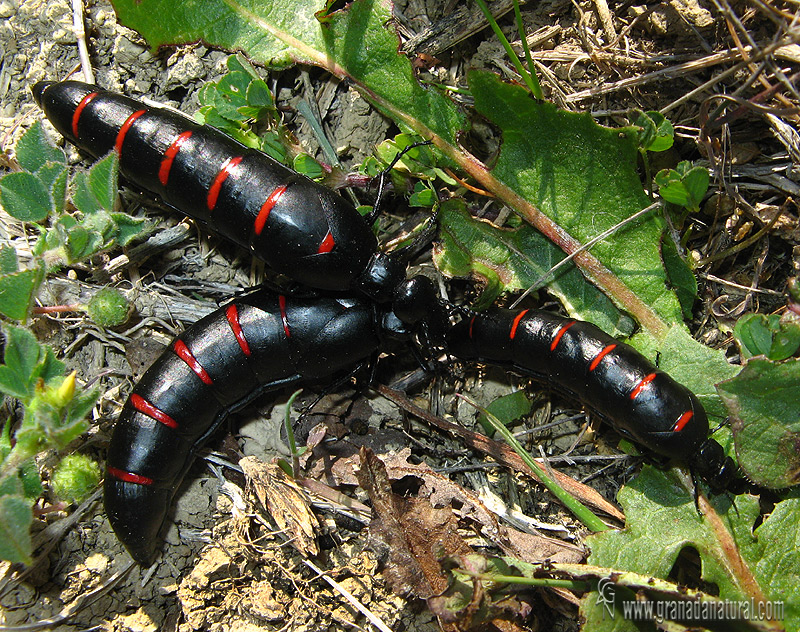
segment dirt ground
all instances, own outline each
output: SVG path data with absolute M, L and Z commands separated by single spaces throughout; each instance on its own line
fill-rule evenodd
M 350 595 L 394 631 L 433 632 L 441 625 L 421 600 L 397 596 L 382 575 L 382 558 L 371 545 L 362 521 L 344 520 L 328 507 L 318 511 L 321 552 L 305 557 L 281 538 L 245 489 L 243 477 L 205 461 L 195 465 L 179 496 L 162 560 L 149 575 L 136 566 L 111 583 L 111 576 L 130 566 L 130 559 L 111 531 L 98 498 L 84 507 L 41 514 L 36 523 L 37 563 L 21 577 L 17 568 L 0 564 L 0 623 L 17 626 L 69 615 L 55 630 L 247 630 L 342 631 L 375 629 L 345 596 Z M 591 112 L 604 124 L 617 126 L 628 109 L 657 110 L 668 106 L 679 137 L 690 138 L 698 123 L 698 100 L 679 101 L 692 88 L 738 63 L 738 58 L 716 65 L 709 61 L 715 52 L 737 48 L 728 28 L 732 14 L 743 19 L 754 41 L 764 42 L 775 28 L 771 13 L 760 5 L 681 0 L 643 5 L 626 2 L 548 0 L 523 9 L 525 24 L 548 97 L 563 108 Z M 40 319 L 35 329 L 86 382 L 99 379 L 104 391 L 82 450 L 102 462 L 112 423 L 136 378 L 174 334 L 215 308 L 218 301 L 260 280 L 262 271 L 233 246 L 201 234 L 180 216 L 149 206 L 141 210 L 162 229 L 188 225 L 180 242 L 114 279 L 126 288 L 137 287 L 137 309 L 143 316 L 136 329 L 110 334 L 71 316 Z M 564 560 L 582 560 L 581 531 L 571 518 L 525 480 L 496 467 L 468 469 L 454 476 L 459 488 L 449 489 L 437 470 L 474 461 L 468 448 L 412 419 L 381 396 L 338 391 L 328 395 L 296 429 L 302 444 L 325 415 L 339 415 L 327 431 L 329 438 L 340 432 L 336 445 L 320 444 L 308 464 L 308 476 L 363 498 L 353 474 L 362 445 L 393 462 L 392 478 L 413 470 L 415 480 L 455 497 L 476 513 L 484 506 L 462 489 L 492 490 L 539 522 Z M 38 80 L 65 78 L 79 68 L 71 7 L 65 0 L 0 0 L 0 139 L 6 152 L 33 122 L 44 118 L 31 99 L 30 87 Z M 197 108 L 197 88 L 223 75 L 228 54 L 196 45 L 151 54 L 137 34 L 117 24 L 112 6 L 103 0 L 87 0 L 84 14 L 91 60 L 98 85 L 137 97 L 146 97 L 191 113 Z M 315 94 L 325 96 L 332 146 L 344 148 L 345 164 L 357 164 L 394 129 L 355 92 L 312 69 L 308 71 Z M 286 397 L 249 407 L 211 447 L 224 459 L 239 451 L 267 462 L 287 451 L 281 432 Z M 512 68 L 491 30 L 484 30 L 426 51 L 457 76 L 468 67 L 485 67 L 510 77 Z M 781 205 L 789 195 L 797 195 L 796 171 L 755 173 L 739 184 L 741 194 L 756 214 L 765 205 Z M 766 128 L 736 129 L 730 145 L 735 164 L 749 166 L 756 155 L 789 165 L 784 146 Z M 522 629 L 578 630 L 576 604 L 557 596 L 532 596 L 536 613 Z M 292 106 L 306 91 L 300 69 L 293 69 L 272 77 L 289 122 L 311 154 L 318 148 Z M 48 283 L 43 299 L 54 304 L 76 302 L 103 283 L 86 268 Z M 438 22 L 452 7 L 438 1 L 402 4 L 402 31 L 406 37 Z M 708 92 L 732 93 L 745 84 L 752 68 L 744 66 L 709 87 Z M 628 464 L 624 461 L 592 484 L 612 500 Z M 768 287 L 781 290 L 796 261 L 796 245 L 788 238 L 778 246 L 794 262 L 785 273 L 769 275 Z M 739 295 L 707 289 L 703 299 L 721 309 L 738 310 Z M 548 451 L 570 448 L 584 421 L 579 415 L 562 436 L 549 439 Z M 652 71 L 699 59 L 678 78 L 641 79 Z M 790 76 L 800 62 L 800 46 L 794 45 L 774 57 Z M 390 377 L 415 370 L 413 359 L 399 357 L 384 364 Z M 675 151 L 700 159 L 692 140 L 681 140 Z M 570 471 L 577 479 L 603 467 L 595 464 Z M 487 401 L 495 388 L 490 379 L 479 388 Z M 766 312 L 781 300 L 767 295 L 760 306 Z M 605 95 L 590 96 L 588 87 L 608 84 Z M 742 213 L 729 221 L 745 230 L 748 217 Z M 417 403 L 427 408 L 428 392 L 422 390 Z M 497 524 L 488 517 L 477 520 L 485 527 Z M 501 22 L 511 34 L 511 13 Z M 516 487 L 531 491 L 521 500 Z M 578 453 L 597 451 L 590 443 Z

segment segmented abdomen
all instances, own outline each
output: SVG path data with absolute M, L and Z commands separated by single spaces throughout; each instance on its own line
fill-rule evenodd
M 105 509 L 115 532 L 137 562 L 146 566 L 154 561 L 159 541 L 158 537 L 173 496 L 197 449 L 231 411 L 235 411 L 265 392 L 310 381 L 329 380 L 337 373 L 349 370 L 372 355 L 379 345 L 374 307 L 366 301 L 324 299 L 302 300 L 280 297 L 263 290 L 238 299 L 202 319 L 176 339 L 145 374 L 133 390 L 115 426 L 108 453 L 105 489 Z
M 78 82 L 68 81 L 59 83 L 41 82 L 34 87 L 34 95 L 47 116 L 62 135 L 92 156 L 99 157 L 115 149 L 119 155 L 121 173 L 136 186 L 161 196 L 167 203 L 229 239 L 247 248 L 277 271 L 311 287 L 335 290 L 350 289 L 377 249 L 377 240 L 354 206 L 331 190 L 292 171 L 261 152 L 246 147 L 211 127 L 200 125 L 178 113 L 150 106 L 130 98 Z
M 448 350 L 456 357 L 501 365 L 548 384 L 556 391 L 580 401 L 623 434 L 656 453 L 684 461 L 693 457 L 708 435 L 708 422 L 704 409 L 694 394 L 652 364 L 632 347 L 615 339 L 590 323 L 568 319 L 553 313 L 533 310 L 515 311 L 498 309 L 488 311 L 463 321 L 454 327 L 448 337 Z

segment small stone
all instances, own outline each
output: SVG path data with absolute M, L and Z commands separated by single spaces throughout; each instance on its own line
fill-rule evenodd
M 8 0 L 4 0 L 0 2 L 0 18 L 9 18 L 16 14 L 17 9 L 16 4 Z

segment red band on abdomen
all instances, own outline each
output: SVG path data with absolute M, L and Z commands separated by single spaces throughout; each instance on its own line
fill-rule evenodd
M 272 209 L 287 189 L 287 185 L 284 184 L 277 187 L 272 191 L 260 209 L 258 214 L 254 223 L 254 231 L 256 235 L 260 235 L 263 230 Z
M 596 356 L 590 365 L 589 370 L 594 371 L 600 363 L 604 357 L 616 348 L 617 344 L 609 344 Z
M 183 341 L 179 339 L 174 342 L 173 346 L 173 350 L 206 385 L 212 385 L 213 381 L 201 364 L 193 355 L 189 349 Z
M 78 140 L 78 126 L 80 117 L 84 109 L 94 98 L 98 96 L 99 92 L 94 92 L 86 95 L 77 106 L 72 118 L 72 132 L 75 139 Z
M 285 333 L 287 338 L 291 338 L 291 335 L 289 327 L 288 320 L 286 312 L 286 298 L 282 294 L 279 298 L 279 305 L 282 322 Z
M 554 351 L 558 345 L 565 332 L 577 322 L 573 320 L 571 320 L 560 327 L 551 343 L 550 347 L 550 351 Z
M 151 486 L 155 482 L 151 478 L 140 475 L 109 466 L 107 468 L 107 473 L 114 478 L 118 480 L 147 486 Z
M 675 423 L 671 429 L 672 432 L 680 432 L 687 424 L 693 416 L 693 411 L 685 411 L 681 416 Z
M 230 304 L 226 310 L 226 317 L 240 347 L 243 353 L 247 356 L 251 356 L 251 351 L 247 340 L 241 327 L 239 320 L 238 307 L 234 304 Z
M 512 326 L 509 337 L 510 340 L 514 340 L 518 326 L 521 320 L 529 310 L 526 309 L 521 312 L 515 317 L 513 321 Z
M 137 394 L 130 394 L 130 402 L 136 410 L 149 417 L 171 428 L 178 428 L 179 424 L 171 417 Z
M 657 374 L 655 372 L 648 375 L 639 382 L 634 388 L 629 396 L 631 400 L 635 400 L 644 388 L 654 380 Z
M 162 185 L 166 186 L 169 179 L 169 175 L 175 158 L 181 148 L 192 135 L 192 131 L 185 131 L 178 136 L 164 153 L 164 157 L 160 166 L 158 177 Z
M 326 236 L 321 243 L 318 249 L 318 254 L 322 254 L 330 252 L 334 248 L 335 244 L 335 240 L 329 231 Z
M 126 135 L 136 120 L 147 112 L 144 110 L 139 110 L 130 115 L 121 127 L 117 135 L 114 147 L 118 155 L 121 155 L 122 147 Z
M 234 169 L 242 160 L 242 156 L 238 156 L 227 159 L 223 164 L 216 176 L 208 192 L 207 201 L 207 206 L 210 212 L 213 210 L 217 203 L 222 184 L 228 177 Z

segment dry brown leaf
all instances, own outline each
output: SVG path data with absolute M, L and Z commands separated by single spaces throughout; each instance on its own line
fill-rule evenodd
M 253 491 L 263 506 L 280 528 L 291 540 L 292 545 L 305 555 L 316 556 L 318 552 L 316 533 L 319 528 L 319 522 L 311 510 L 307 496 L 301 486 L 287 476 L 279 466 L 262 462 L 254 457 L 245 457 L 239 461 L 248 483 L 248 488 Z
M 447 588 L 448 582 L 442 570 L 438 560 L 445 555 L 467 554 L 472 552 L 457 532 L 457 522 L 451 511 L 446 509 L 435 509 L 426 501 L 413 498 L 403 498 L 393 493 L 384 463 L 371 450 L 361 448 L 361 466 L 357 473 L 360 485 L 369 495 L 376 517 L 370 526 L 370 534 L 374 542 L 382 545 L 388 556 L 384 575 L 397 594 L 411 594 L 424 599 L 440 593 Z

